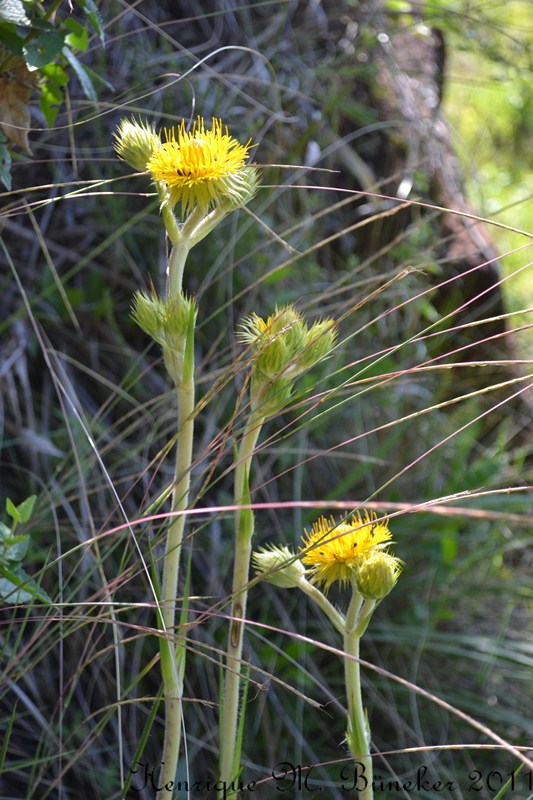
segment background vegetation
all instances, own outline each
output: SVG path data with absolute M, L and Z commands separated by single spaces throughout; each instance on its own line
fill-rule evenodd
M 97 5 L 103 30 L 83 5 L 59 4 L 48 22 L 60 30 L 67 17 L 88 31 L 87 47 L 76 52 L 98 97 L 94 100 L 58 51 L 57 60 L 69 80 L 51 126 L 31 95 L 31 155 L 12 147 L 11 188 L 3 193 L 1 268 L 1 507 L 37 495 L 32 515 L 17 530 L 31 537 L 23 567 L 55 604 L 7 597 L 1 613 L 0 794 L 10 798 L 153 798 L 151 788 L 123 790 L 121 781 L 139 761 L 157 768 L 162 740 L 158 654 L 147 568 L 161 557 L 165 518 L 143 521 L 173 478 L 168 443 L 176 425 L 172 397 L 158 352 L 129 318 L 132 292 L 164 281 L 165 243 L 157 203 L 144 176 L 132 176 L 112 153 L 112 132 L 123 115 L 139 115 L 162 127 L 202 114 L 220 116 L 238 138 L 257 142 L 255 160 L 263 166 L 263 187 L 248 211 L 230 218 L 218 238 L 207 239 L 192 254 L 184 285 L 200 302 L 197 384 L 200 399 L 193 480 L 194 509 L 187 535 L 191 593 L 184 774 L 202 782 L 214 777 L 220 648 L 224 647 L 232 547 L 231 480 L 243 380 L 234 328 L 246 313 L 270 314 L 278 303 L 294 302 L 312 319 L 327 314 L 340 319 L 340 345 L 320 373 L 304 379 L 291 407 L 263 431 L 252 473 L 258 544 L 274 541 L 298 545 L 302 530 L 318 516 L 366 506 L 390 515 L 396 553 L 407 565 L 394 594 L 380 607 L 364 640 L 365 690 L 384 798 L 453 796 L 435 782 L 455 781 L 455 797 L 496 798 L 502 777 L 519 766 L 515 755 L 494 748 L 489 729 L 514 746 L 531 743 L 531 448 L 530 333 L 509 337 L 509 324 L 531 326 L 530 193 L 531 32 L 524 4 L 434 3 L 421 14 L 412 4 L 139 2 L 111 1 Z M 246 654 L 250 680 L 243 780 L 264 780 L 251 797 L 272 797 L 277 784 L 290 796 L 305 797 L 311 790 L 271 778 L 279 762 L 314 766 L 311 780 L 334 800 L 345 797 L 344 699 L 339 640 L 303 596 L 260 583 L 251 590 Z M 486 217 L 485 235 L 498 244 L 504 307 L 473 316 L 466 282 L 452 261 L 424 159 L 406 162 L 410 127 L 386 114 L 393 68 L 382 56 L 398 34 L 422 36 L 437 27 L 447 45 L 444 104 L 462 160 L 474 212 Z M 532 790 L 525 769 L 502 797 L 527 798 Z M 426 794 L 405 787 L 422 765 L 428 767 Z M 407 176 L 413 183 L 407 196 L 392 202 Z M 520 234 L 492 226 L 494 221 L 523 230 Z M 396 779 L 404 789 L 385 788 Z

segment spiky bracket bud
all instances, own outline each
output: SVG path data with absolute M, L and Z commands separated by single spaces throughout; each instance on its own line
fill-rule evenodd
M 266 321 L 254 313 L 241 324 L 238 336 L 245 343 L 250 345 L 252 362 L 251 399 L 252 407 L 260 409 L 263 416 L 270 416 L 288 403 L 292 391 L 293 381 L 329 354 L 335 345 L 337 330 L 334 321 L 328 318 L 315 323 L 309 327 L 303 317 L 291 304 L 278 309 Z
M 285 546 L 271 545 L 253 553 L 252 558 L 252 563 L 257 575 L 276 586 L 283 588 L 296 588 L 299 584 L 300 580 L 305 577 L 305 568 L 299 559 Z
M 256 195 L 260 184 L 260 175 L 257 169 L 251 166 L 246 166 L 238 171 L 227 176 L 220 181 L 222 189 L 223 202 L 228 204 L 231 210 L 235 210 L 243 207 L 249 203 Z
M 197 308 L 195 302 L 182 293 L 168 300 L 163 300 L 154 294 L 150 295 L 138 291 L 134 296 L 132 314 L 134 321 L 153 339 L 161 346 L 166 366 L 170 376 L 177 386 L 181 384 L 185 373 L 189 374 L 192 370 L 189 362 L 191 358 L 192 346 L 189 340 L 193 339 Z
M 114 135 L 115 140 L 114 145 L 117 155 L 134 169 L 138 171 L 146 171 L 147 163 L 154 153 L 161 145 L 161 141 L 154 128 L 147 123 L 138 122 L 124 118 L 120 122 L 117 130 Z
M 383 551 L 374 551 L 361 560 L 355 568 L 355 578 L 358 591 L 366 600 L 381 600 L 390 593 L 396 584 L 401 572 L 401 561 L 390 553 Z

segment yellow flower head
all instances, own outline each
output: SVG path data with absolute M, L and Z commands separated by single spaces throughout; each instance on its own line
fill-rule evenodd
M 245 146 L 231 137 L 220 119 L 212 119 L 211 130 L 206 130 L 203 118 L 199 116 L 190 131 L 186 130 L 184 120 L 176 130 L 165 131 L 166 141 L 152 155 L 146 166 L 156 182 L 163 184 L 166 189 L 168 202 L 172 206 L 181 203 L 184 213 L 197 206 L 206 211 L 226 199 L 236 207 L 243 205 L 256 193 L 258 179 L 256 169 L 245 165 L 252 144 L 250 139 Z
M 323 585 L 326 592 L 335 581 L 345 584 L 356 582 L 356 568 L 371 554 L 378 550 L 382 550 L 391 539 L 392 535 L 385 521 L 377 521 L 376 513 L 364 511 L 364 519 L 358 511 L 348 520 L 337 523 L 332 516 L 329 521 L 323 516 L 313 524 L 310 532 L 306 531 L 302 538 L 303 544 L 300 550 L 305 552 L 301 561 L 310 567 L 310 579 L 312 583 Z

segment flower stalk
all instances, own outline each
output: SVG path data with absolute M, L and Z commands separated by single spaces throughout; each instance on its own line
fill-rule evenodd
M 240 708 L 239 700 L 242 669 L 242 656 L 249 576 L 254 530 L 254 513 L 250 506 L 249 476 L 252 458 L 262 425 L 282 409 L 289 401 L 295 379 L 329 354 L 336 340 L 336 327 L 332 320 L 327 319 L 308 327 L 302 316 L 290 305 L 279 309 L 266 320 L 254 314 L 243 322 L 240 332 L 240 339 L 250 346 L 251 371 L 250 376 L 250 411 L 239 448 L 235 473 L 234 498 L 237 509 L 235 516 L 235 543 L 232 600 L 226 659 L 226 671 L 220 730 L 220 781 L 223 786 L 231 787 L 240 772 L 240 752 L 238 731 L 243 725 L 244 707 Z M 231 799 L 238 794 L 235 789 L 224 796 Z
M 362 512 L 347 516 L 339 522 L 322 517 L 313 524 L 311 530 L 304 533 L 299 555 L 294 554 L 286 547 L 274 545 L 254 553 L 253 560 L 257 575 L 278 586 L 285 588 L 300 588 L 319 606 L 343 637 L 343 651 L 344 671 L 347 700 L 347 719 L 346 742 L 351 755 L 362 766 L 361 785 L 357 793 L 358 800 L 373 800 L 371 742 L 369 722 L 363 703 L 360 670 L 360 643 L 376 606 L 395 586 L 401 571 L 401 562 L 386 550 L 391 541 L 391 534 L 385 521 L 377 519 L 374 513 Z M 331 605 L 326 595 L 334 581 L 351 588 L 351 596 L 345 616 Z
M 194 317 L 188 332 L 181 384 L 177 385 L 178 427 L 178 441 L 171 509 L 173 515 L 168 529 L 164 560 L 161 605 L 162 628 L 166 635 L 160 638 L 160 650 L 165 701 L 165 732 L 160 783 L 163 787 L 174 780 L 179 756 L 181 740 L 183 687 L 186 661 L 186 642 L 184 633 L 176 632 L 177 609 L 176 604 L 181 553 L 186 519 L 184 512 L 188 508 L 193 445 L 195 400 L 193 343 L 194 337 Z M 162 789 L 158 794 L 158 800 L 169 797 Z
M 236 506 L 249 506 L 240 508 L 235 511 L 235 527 L 236 535 L 230 623 L 226 656 L 226 668 L 223 703 L 223 711 L 220 729 L 220 780 L 224 786 L 229 787 L 238 776 L 240 756 L 238 745 L 238 727 L 243 712 L 240 708 L 240 689 L 242 670 L 242 655 L 248 590 L 247 588 L 254 531 L 254 513 L 250 506 L 249 478 L 252 459 L 264 419 L 252 412 L 249 416 L 239 448 L 235 472 L 234 501 Z M 225 794 L 228 799 L 236 796 L 236 792 Z
M 161 211 L 167 234 L 172 246 L 167 265 L 167 282 L 165 298 L 138 293 L 134 297 L 133 318 L 161 346 L 167 371 L 175 386 L 177 398 L 177 448 L 171 507 L 171 520 L 168 527 L 163 565 L 162 586 L 158 609 L 160 656 L 165 702 L 165 732 L 158 800 L 168 797 L 167 787 L 175 781 L 181 742 L 183 690 L 186 655 L 185 633 L 178 629 L 177 599 L 182 545 L 189 498 L 194 432 L 195 400 L 194 371 L 194 332 L 197 310 L 194 302 L 184 295 L 182 289 L 184 269 L 190 250 L 209 233 L 232 211 L 245 205 L 256 193 L 259 181 L 257 170 L 245 163 L 252 145 L 250 140 L 245 146 L 232 138 L 220 120 L 214 118 L 208 130 L 200 116 L 188 132 L 184 120 L 176 130 L 165 131 L 165 143 L 150 124 L 122 119 L 115 135 L 115 149 L 119 157 L 137 171 L 147 171 L 152 178 L 161 203 Z M 260 429 L 243 440 L 244 449 L 240 496 L 246 492 L 251 456 Z M 240 541 L 251 540 L 254 515 L 250 521 L 245 515 L 239 523 L 242 529 Z M 181 208 L 181 222 L 175 215 L 176 206 Z
M 358 627 L 358 621 L 363 599 L 354 585 L 346 617 L 346 622 L 344 634 L 344 667 L 347 702 L 347 722 L 346 741 L 350 752 L 356 761 L 362 764 L 363 785 L 358 794 L 359 800 L 373 800 L 372 777 L 373 773 L 372 760 L 370 753 L 370 730 L 366 713 L 363 705 L 360 672 L 360 645 L 361 637 Z
M 181 237 L 173 246 L 170 254 L 167 269 L 167 299 L 179 296 L 182 291 L 183 276 L 185 264 L 191 248 L 189 241 L 185 238 Z

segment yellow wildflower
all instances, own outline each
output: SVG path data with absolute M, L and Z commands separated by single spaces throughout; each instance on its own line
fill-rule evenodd
M 302 538 L 303 544 L 300 550 L 305 552 L 301 561 L 310 567 L 310 579 L 312 583 L 323 585 L 326 592 L 336 580 L 342 584 L 354 583 L 356 579 L 356 569 L 369 555 L 384 548 L 391 539 L 392 535 L 385 521 L 377 521 L 376 513 L 364 511 L 364 517 L 358 512 L 349 519 L 337 523 L 332 516 L 329 521 L 323 516 L 313 524 L 310 532 L 306 531 Z
M 180 202 L 184 213 L 198 206 L 205 211 L 226 199 L 236 207 L 243 205 L 256 193 L 258 178 L 254 168 L 245 165 L 252 143 L 250 139 L 244 146 L 230 135 L 220 119 L 212 119 L 211 130 L 206 130 L 203 118 L 199 116 L 189 132 L 183 120 L 175 133 L 174 129 L 165 131 L 166 141 L 154 151 L 147 164 L 147 168 L 155 180 L 166 188 L 168 203 L 173 206 Z

